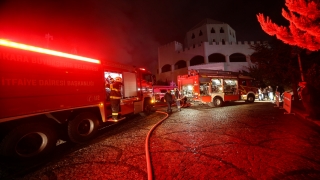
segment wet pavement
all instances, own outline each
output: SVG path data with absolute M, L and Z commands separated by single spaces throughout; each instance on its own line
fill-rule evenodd
M 149 145 L 153 175 L 153 179 L 263 179 L 320 179 L 320 127 L 313 121 L 309 121 L 297 114 L 284 114 L 285 110 L 281 109 L 270 102 L 256 102 L 252 104 L 246 104 L 242 102 L 235 102 L 219 108 L 214 108 L 204 105 L 193 105 L 179 112 L 173 106 L 173 113 L 154 130 L 151 135 Z M 112 128 L 108 127 L 102 130 L 100 136 L 88 145 L 72 148 L 57 154 L 54 159 L 24 176 L 16 177 L 11 176 L 11 179 L 31 180 L 42 179 L 59 180 L 76 179 L 148 179 L 145 150 L 146 137 L 150 129 L 166 115 L 156 112 L 146 117 L 136 117 L 129 121 L 121 122 Z M 166 107 L 158 107 L 160 111 L 165 111 Z

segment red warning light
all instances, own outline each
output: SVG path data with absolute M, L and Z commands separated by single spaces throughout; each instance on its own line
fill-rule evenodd
M 70 54 L 52 50 L 42 48 L 28 45 L 14 42 L 8 40 L 2 39 L 0 39 L 0 45 L 14 48 L 23 50 L 36 52 L 46 54 L 51 55 L 68 58 L 77 60 L 100 64 L 101 63 L 100 60 L 98 60 L 81 56 Z
M 145 71 L 145 68 L 139 68 L 140 70 Z

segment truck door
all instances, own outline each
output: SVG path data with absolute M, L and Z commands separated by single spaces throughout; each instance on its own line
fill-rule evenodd
M 224 97 L 224 101 L 234 101 L 239 100 L 238 82 L 238 80 L 236 79 L 223 79 L 223 87 Z
M 121 114 L 126 115 L 124 114 L 128 114 L 134 112 L 134 106 L 133 102 L 134 102 L 137 96 L 137 84 L 136 75 L 135 73 L 127 72 L 123 72 L 123 97 L 122 97 L 120 105 L 121 105 Z
M 199 79 L 200 83 L 199 81 L 200 86 L 199 87 L 200 91 L 200 95 L 199 99 L 203 102 L 207 103 L 212 101 L 211 94 L 210 95 L 211 89 L 211 78 L 207 77 L 202 77 L 200 78 Z

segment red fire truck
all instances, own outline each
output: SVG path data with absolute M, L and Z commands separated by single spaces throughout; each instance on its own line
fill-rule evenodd
M 227 71 L 205 70 L 190 70 L 188 75 L 182 75 L 178 76 L 178 87 L 182 94 L 193 101 L 197 101 L 201 103 L 207 104 L 212 107 L 218 107 L 223 106 L 223 102 L 233 101 L 244 100 L 251 103 L 254 102 L 257 95 L 257 89 L 258 88 L 254 87 L 253 78 L 246 76 L 244 76 L 239 73 Z
M 124 117 L 131 114 L 142 113 L 149 113 L 152 106 L 152 86 L 154 82 L 154 76 L 148 71 L 144 69 L 122 64 L 107 61 L 103 63 L 99 60 L 84 57 L 41 48 L 18 43 L 2 39 L 0 39 L 0 133 L 0 155 L 21 160 L 22 159 L 32 159 L 43 155 L 53 149 L 59 139 L 64 140 L 71 141 L 75 143 L 83 143 L 93 138 L 101 125 L 108 122 L 113 122 L 111 119 L 111 109 L 108 94 L 108 88 L 105 87 L 106 79 L 110 78 L 121 77 L 123 81 L 121 104 L 121 110 L 120 114 Z
M 174 93 L 174 89 L 178 87 L 176 86 L 168 86 L 158 85 L 154 85 L 153 88 L 153 93 L 155 101 L 156 102 L 164 102 L 164 96 L 167 91 L 170 90 L 173 95 Z

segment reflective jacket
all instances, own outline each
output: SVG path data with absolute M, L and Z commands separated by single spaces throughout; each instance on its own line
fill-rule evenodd
M 110 91 L 111 89 L 110 96 L 110 100 L 121 99 L 121 89 L 122 83 L 120 82 L 114 82 L 114 83 L 110 85 Z

